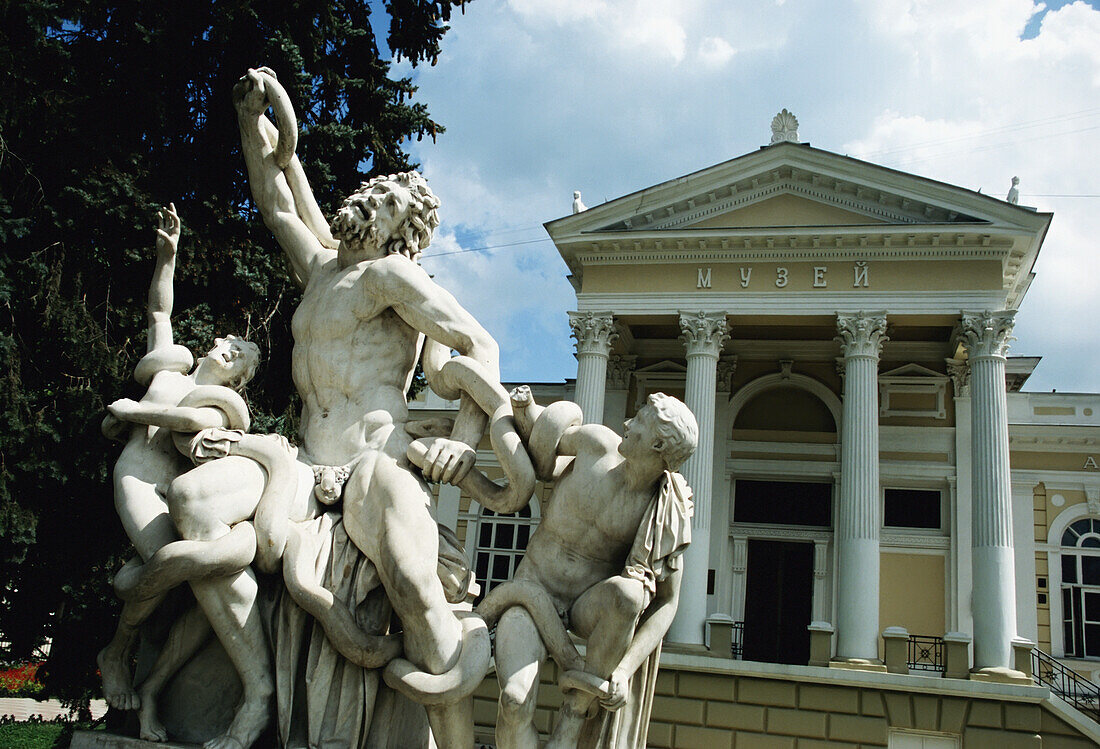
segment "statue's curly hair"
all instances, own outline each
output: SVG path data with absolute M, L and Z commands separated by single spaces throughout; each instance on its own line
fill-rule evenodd
M 412 198 L 405 221 L 393 237 L 379 237 L 373 234 L 370 238 L 380 242 L 386 254 L 403 254 L 415 262 L 430 243 L 435 229 L 439 226 L 438 209 L 440 202 L 431 190 L 423 176 L 414 170 L 400 173 L 375 177 L 361 184 L 360 188 L 346 198 L 341 207 L 355 206 L 368 220 L 361 225 L 353 227 L 334 220 L 333 233 L 337 238 L 364 241 L 372 230 L 375 211 L 391 194 L 375 194 L 372 190 L 379 184 L 392 183 L 406 189 Z
M 656 410 L 657 422 L 656 432 L 663 442 L 661 454 L 669 470 L 677 470 L 694 452 L 698 442 L 698 424 L 693 414 L 683 402 L 674 397 L 661 393 L 653 393 L 648 398 L 648 403 Z

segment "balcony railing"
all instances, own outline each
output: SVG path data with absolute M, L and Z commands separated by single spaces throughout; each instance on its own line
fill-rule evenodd
M 1100 688 L 1083 676 L 1070 669 L 1053 657 L 1035 647 L 1032 651 L 1032 669 L 1035 680 L 1050 688 L 1051 692 L 1071 704 L 1094 720 L 1100 722 Z
M 907 665 L 911 671 L 919 671 L 944 672 L 944 643 L 941 637 L 918 635 L 910 635 L 908 639 L 908 652 Z
M 733 623 L 731 635 L 731 657 L 738 660 L 742 659 L 743 653 L 744 621 L 738 621 Z

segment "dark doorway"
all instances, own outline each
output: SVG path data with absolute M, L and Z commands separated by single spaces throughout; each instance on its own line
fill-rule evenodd
M 749 539 L 748 545 L 744 632 L 743 637 L 743 660 L 805 665 L 809 657 L 809 633 L 807 628 L 811 620 L 813 564 L 813 544 Z

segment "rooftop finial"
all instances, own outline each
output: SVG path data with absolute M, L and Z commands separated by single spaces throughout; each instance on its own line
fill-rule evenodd
M 1006 201 L 1011 204 L 1015 205 L 1019 203 L 1019 193 L 1018 186 L 1020 181 L 1018 176 L 1013 176 L 1011 180 L 1011 186 L 1006 197 Z
M 771 125 L 772 135 L 770 145 L 784 142 L 799 143 L 798 128 L 798 119 L 784 107 L 773 119 Z
M 572 214 L 577 214 L 588 209 L 582 201 L 581 196 L 581 191 L 575 190 L 573 194 Z

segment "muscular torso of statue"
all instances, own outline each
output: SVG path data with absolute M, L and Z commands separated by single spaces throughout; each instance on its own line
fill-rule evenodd
M 398 316 L 387 299 L 381 297 L 374 266 L 388 259 L 366 260 L 341 269 L 334 258 L 312 273 L 293 319 L 293 378 L 303 401 L 301 433 L 307 458 L 317 464 L 342 465 L 351 462 L 368 449 L 382 449 L 396 429 L 401 432 L 408 417 L 405 394 L 418 354 L 420 334 Z M 390 456 L 403 459 L 403 454 Z
M 556 484 L 553 497 L 540 520 L 539 533 L 533 535 L 516 578 L 538 579 L 562 607 L 568 607 L 586 590 L 601 581 L 621 573 L 644 514 L 653 497 L 653 488 L 632 489 L 625 480 L 623 460 L 612 445 L 601 445 L 599 450 L 580 450 L 573 464 Z M 608 431 L 609 439 L 615 436 Z

